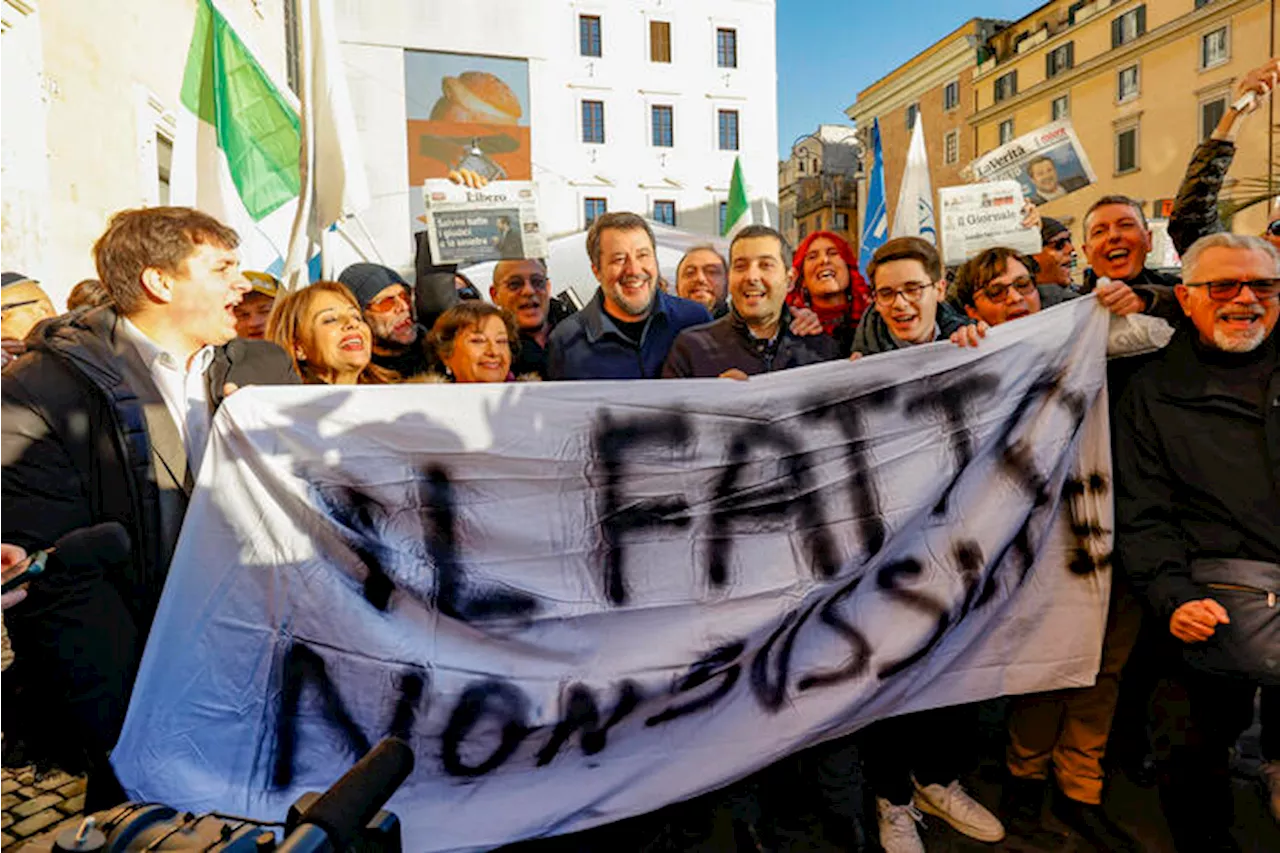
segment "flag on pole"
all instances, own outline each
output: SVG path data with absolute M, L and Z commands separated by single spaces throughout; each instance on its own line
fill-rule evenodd
M 722 231 L 722 236 L 729 236 L 741 228 L 752 223 L 752 219 L 740 157 L 735 157 L 729 193 Z
M 283 277 L 287 287 L 296 279 L 331 225 L 366 208 L 370 200 L 355 130 L 355 124 L 337 37 L 332 0 L 305 0 L 297 5 L 298 42 L 301 61 L 299 86 L 301 105 L 301 153 L 302 199 L 293 224 Z
M 866 271 L 876 250 L 887 241 L 888 226 L 886 204 L 884 188 L 883 159 L 878 119 L 873 119 L 872 142 L 873 161 L 867 196 L 865 203 L 865 214 L 860 241 L 859 267 Z
M 299 115 L 289 99 L 274 83 L 211 0 L 200 0 L 182 85 L 176 134 L 171 190 L 172 204 L 196 207 L 234 228 L 240 234 L 242 263 L 247 269 L 267 270 L 281 265 L 295 212 L 300 186 L 299 163 L 300 140 Z
M 904 173 L 899 195 L 892 232 L 892 237 L 915 236 L 937 244 L 933 199 L 921 116 L 917 114 L 913 129 Z

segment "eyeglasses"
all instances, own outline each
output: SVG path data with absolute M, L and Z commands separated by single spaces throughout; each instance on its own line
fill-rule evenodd
M 391 311 L 400 305 L 409 306 L 407 295 L 402 292 L 398 292 L 393 294 L 373 300 L 367 304 L 366 310 L 376 313 L 386 313 Z
M 504 289 L 510 293 L 517 293 L 523 290 L 527 283 L 536 292 L 541 293 L 546 291 L 548 287 L 548 280 L 545 276 L 539 275 L 532 275 L 527 277 L 521 276 L 514 276 L 503 282 Z
M 985 286 L 979 291 L 989 300 L 993 302 L 1000 302 L 1005 300 L 1011 287 L 1021 295 L 1028 296 L 1036 289 L 1035 281 L 1029 277 L 1023 277 L 1008 283 L 992 283 Z
M 30 305 L 37 304 L 42 300 L 36 299 L 32 299 L 11 303 L 0 307 L 0 311 L 8 311 Z
M 1280 219 L 1278 219 L 1273 221 L 1269 224 L 1265 233 L 1270 236 L 1275 236 L 1280 237 Z
M 927 283 L 911 283 L 897 289 L 887 287 L 875 289 L 874 296 L 877 304 L 887 307 L 893 304 L 899 295 L 903 296 L 910 302 L 919 302 L 924 292 L 935 285 Z
M 1226 280 L 1207 282 L 1190 282 L 1185 284 L 1186 287 L 1206 287 L 1209 296 L 1212 300 L 1220 302 L 1227 302 L 1236 298 L 1243 287 L 1247 286 L 1260 302 L 1270 302 L 1280 298 L 1280 278 L 1266 278 L 1251 280 Z
M 1056 251 L 1061 251 L 1072 243 L 1071 237 L 1065 235 L 1046 244 L 1046 247 Z

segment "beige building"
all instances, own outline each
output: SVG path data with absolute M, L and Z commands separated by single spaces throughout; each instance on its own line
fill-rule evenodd
M 3 128 L 0 164 L 3 266 L 39 278 L 59 308 L 77 280 L 95 275 L 90 249 L 112 211 L 166 202 L 169 165 L 183 73 L 195 18 L 196 0 L 79 0 L 75 4 L 32 0 L 4 0 L 0 6 Z M 285 80 L 284 0 L 222 0 L 218 6 L 276 80 Z
M 778 162 L 778 205 L 780 230 L 793 248 L 810 233 L 821 229 L 841 234 L 857 251 L 857 178 L 861 167 L 855 127 L 825 124 L 796 141 L 788 158 Z
M 976 156 L 975 136 L 968 120 L 974 109 L 973 73 L 986 43 L 1006 22 L 974 18 L 858 93 L 855 103 L 844 111 L 858 125 L 864 145 L 863 157 L 865 174 L 870 174 L 872 151 L 868 141 L 873 119 L 879 119 L 883 156 L 885 195 L 889 222 L 893 221 L 914 119 L 917 114 L 922 118 L 933 189 L 963 183 L 959 170 Z
M 1098 185 L 1044 204 L 1042 213 L 1071 222 L 1078 239 L 1083 215 L 1094 199 L 1106 193 L 1122 193 L 1141 200 L 1151 218 L 1166 217 L 1194 148 L 1211 131 L 1233 98 L 1234 87 L 1245 74 L 1275 54 L 1278 23 L 1275 0 L 1093 0 L 1053 0 L 990 38 L 991 56 L 978 66 L 973 81 L 977 107 L 969 118 L 979 154 L 1063 116 L 1069 116 L 1096 173 Z M 1280 193 L 1280 175 L 1275 174 L 1279 114 L 1274 98 L 1267 108 L 1249 117 L 1237 140 L 1238 151 L 1223 193 L 1226 200 L 1247 183 L 1270 178 Z M 1267 219 L 1267 205 L 1258 205 L 1237 215 L 1231 227 L 1241 233 L 1260 233 Z

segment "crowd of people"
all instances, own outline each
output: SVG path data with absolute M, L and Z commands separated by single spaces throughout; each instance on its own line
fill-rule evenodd
M 845 239 L 825 230 L 809 235 L 793 254 L 780 232 L 756 224 L 736 232 L 725 259 L 711 244 L 689 249 L 676 267 L 673 293 L 662 285 L 653 233 L 644 217 L 608 212 L 591 223 L 585 246 L 599 290 L 581 310 L 553 295 L 552 272 L 540 259 L 505 258 L 494 267 L 487 300 L 452 266 L 436 264 L 420 238 L 413 284 L 387 266 L 357 262 L 337 277 L 286 292 L 270 274 L 240 271 L 237 233 L 203 212 L 174 206 L 126 210 L 114 215 L 92 250 L 99 279 L 78 283 L 68 312 L 59 316 L 37 281 L 15 272 L 3 277 L 3 558 L 6 581 L 25 567 L 26 556 L 72 531 L 107 521 L 122 523 L 134 545 L 127 561 L 37 579 L 4 596 L 16 661 L 6 680 L 6 750 L 91 774 L 90 809 L 121 798 L 105 758 L 116 738 L 215 413 L 222 400 L 246 385 L 448 383 L 721 377 L 734 380 L 837 359 L 857 359 L 940 341 L 981 349 L 987 330 L 1091 293 L 1125 330 L 1109 347 L 1116 518 L 1116 558 L 1100 668 L 1094 686 L 1013 698 L 1009 708 L 1005 782 L 1000 804 L 983 804 L 965 786 L 964 732 L 976 726 L 973 705 L 894 717 L 817 748 L 817 787 L 830 814 L 850 815 L 850 779 L 857 775 L 874 794 L 874 823 L 887 853 L 921 852 L 920 814 L 927 811 L 974 839 L 997 842 L 1009 832 L 1036 834 L 1044 805 L 1095 850 L 1139 850 L 1138 844 L 1103 808 L 1108 773 L 1103 760 L 1134 646 L 1145 631 L 1155 651 L 1141 661 L 1154 712 L 1144 733 L 1168 825 L 1180 852 L 1234 850 L 1228 751 L 1252 720 L 1259 688 L 1271 808 L 1280 820 L 1280 619 L 1280 352 L 1274 331 L 1280 311 L 1280 202 L 1263 236 L 1225 233 L 1215 206 L 1244 113 L 1233 108 L 1194 154 L 1169 225 L 1183 260 L 1179 279 L 1146 267 L 1152 236 L 1139 201 L 1115 194 L 1097 198 L 1082 221 L 1083 283 L 1072 282 L 1078 254 L 1068 225 L 1037 215 L 1043 247 L 1034 257 L 997 246 L 948 271 L 931 242 L 910 236 L 881 245 L 863 273 Z M 1272 60 L 1241 83 L 1263 99 L 1280 80 L 1280 61 Z

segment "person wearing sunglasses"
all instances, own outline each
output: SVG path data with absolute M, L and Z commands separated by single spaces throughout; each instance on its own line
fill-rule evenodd
M 3 342 L 3 364 L 7 365 L 25 350 L 24 338 L 42 320 L 56 316 L 56 312 L 50 299 L 37 282 L 21 273 L 13 272 L 3 272 L 3 283 L 0 287 L 0 338 Z
M 1183 256 L 1182 281 L 1174 291 L 1185 316 L 1171 344 L 1136 371 L 1116 403 L 1113 419 L 1116 553 L 1138 593 L 1146 597 L 1162 643 L 1163 673 L 1155 704 L 1162 709 L 1154 734 L 1161 803 L 1178 851 L 1241 850 L 1231 831 L 1234 822 L 1229 750 L 1254 718 L 1254 695 L 1262 684 L 1262 751 L 1276 747 L 1275 717 L 1267 703 L 1278 698 L 1274 670 L 1266 671 L 1266 659 L 1273 656 L 1274 592 L 1280 584 L 1280 459 L 1275 441 L 1280 432 L 1280 354 L 1275 328 L 1280 314 L 1280 249 L 1260 237 L 1219 233 L 1200 238 Z M 1251 646 L 1251 637 L 1262 639 L 1262 647 Z
M 1209 137 L 1196 148 L 1178 191 L 1168 225 L 1168 232 L 1176 250 L 1183 255 L 1200 237 L 1227 230 L 1220 219 L 1218 204 L 1219 195 L 1236 152 L 1235 141 L 1248 116 L 1256 112 L 1266 113 L 1267 100 L 1280 82 L 1280 58 L 1273 58 L 1247 74 L 1236 87 L 1235 94 L 1237 100 L 1227 106 L 1222 118 Z M 1280 249 L 1280 203 L 1276 203 L 1262 236 Z M 1244 100 L 1249 93 L 1253 95 L 1252 100 Z
M 1068 227 L 1058 220 L 1045 216 L 1041 221 L 1042 250 L 1031 257 L 1035 262 L 1035 280 L 1037 284 L 1052 285 L 1068 288 L 1073 284 L 1071 276 L 1077 256 Z
M 423 328 L 416 322 L 413 311 L 414 298 L 411 287 L 394 269 L 378 264 L 363 262 L 349 265 L 339 276 L 339 281 L 347 287 L 355 297 L 372 334 L 372 363 L 404 382 L 426 374 L 430 366 Z

